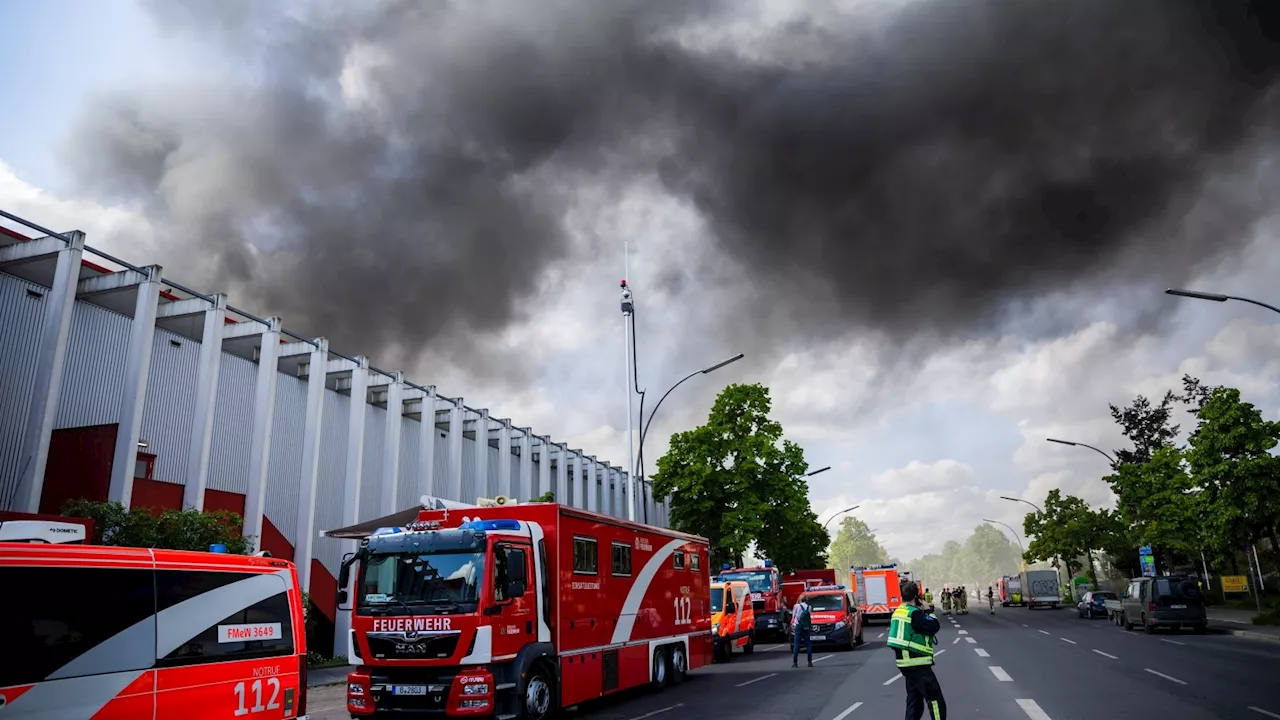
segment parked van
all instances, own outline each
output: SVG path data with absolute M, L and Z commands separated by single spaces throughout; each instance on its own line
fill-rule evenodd
M 1188 627 L 1197 633 L 1203 633 L 1208 625 L 1204 598 L 1195 577 L 1177 575 L 1135 578 L 1131 581 L 1121 601 L 1122 614 L 1121 621 L 1127 631 L 1139 625 L 1149 634 L 1159 628 L 1179 629 Z
M 31 538 L 34 542 L 0 542 L 0 587 L 5 588 L 4 612 L 0 614 L 0 634 L 9 660 L 0 671 L 0 716 L 7 720 L 56 718 L 60 720 L 176 720 L 248 716 L 257 720 L 286 720 L 305 716 L 306 662 L 304 615 L 295 567 L 290 562 L 270 557 L 57 543 Z

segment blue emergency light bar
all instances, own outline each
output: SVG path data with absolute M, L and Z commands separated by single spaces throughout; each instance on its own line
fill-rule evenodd
M 214 553 L 226 553 L 228 552 L 225 544 L 211 544 L 209 547 L 209 552 Z
M 511 520 L 474 520 L 460 525 L 460 529 L 467 530 L 491 531 L 504 530 L 518 531 L 520 527 L 519 521 Z
M 722 566 L 722 570 L 729 570 L 732 566 L 728 563 L 723 563 Z
M 773 564 L 771 560 L 765 560 L 763 565 L 765 568 L 769 568 L 773 567 Z

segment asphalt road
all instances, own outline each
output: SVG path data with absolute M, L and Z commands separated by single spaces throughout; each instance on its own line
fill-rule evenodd
M 943 688 L 951 718 L 982 718 L 986 720 L 1064 720 L 1070 718 L 1156 717 L 1183 720 L 1280 720 L 1280 645 L 1230 636 L 1127 632 L 1102 619 L 1079 620 L 1072 609 L 1031 611 L 1023 608 L 998 608 L 995 616 L 978 612 L 943 620 L 936 671 Z M 780 645 L 764 645 L 752 656 L 737 655 L 730 663 L 697 669 L 685 684 L 659 692 L 637 692 L 580 707 L 568 715 L 571 720 L 723 720 L 728 717 L 756 720 L 850 720 L 901 717 L 905 701 L 903 685 L 883 638 L 885 625 L 872 625 L 865 630 L 866 644 L 853 652 L 815 651 L 815 668 L 790 668 L 790 653 Z M 314 720 L 345 720 L 337 687 L 312 689 L 308 706 Z

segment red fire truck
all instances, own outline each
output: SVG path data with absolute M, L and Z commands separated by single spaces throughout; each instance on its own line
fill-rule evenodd
M 4 613 L 0 613 L 0 636 L 10 660 L 0 671 L 0 716 L 6 720 L 56 718 L 60 720 L 179 720 L 246 716 L 255 720 L 299 718 L 305 714 L 306 660 L 304 616 L 295 568 L 289 561 L 262 556 L 85 545 L 80 525 L 57 523 L 33 532 L 9 521 L 1 525 L 0 587 L 7 588 Z
M 717 578 L 721 582 L 736 581 L 746 582 L 751 592 L 751 599 L 755 616 L 757 632 L 763 634 L 785 635 L 788 631 L 790 620 L 789 609 L 784 600 L 781 574 L 771 561 L 766 560 L 763 567 L 732 569 L 726 564 Z
M 365 539 L 340 570 L 339 586 L 344 588 L 355 571 L 350 659 L 358 668 L 348 676 L 347 709 L 355 717 L 387 713 L 400 717 L 417 715 L 526 717 L 541 720 L 563 708 L 639 686 L 659 687 L 683 681 L 688 670 L 711 663 L 713 648 L 710 611 L 709 547 L 705 539 L 625 521 L 552 503 L 419 511 L 418 520 L 403 528 L 381 529 Z M 339 590 L 339 604 L 347 604 L 346 590 Z

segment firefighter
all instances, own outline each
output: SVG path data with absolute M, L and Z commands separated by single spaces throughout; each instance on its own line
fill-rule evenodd
M 922 604 L 918 587 L 913 583 L 901 583 L 900 590 L 903 602 L 893 613 L 886 643 L 894 652 L 897 666 L 904 677 L 906 688 L 906 718 L 918 720 L 928 708 L 930 720 L 946 720 L 946 705 L 940 685 L 933 671 L 935 639 L 941 624 L 933 614 L 934 607 Z
M 960 614 L 967 614 L 967 590 L 963 585 L 958 589 L 957 593 L 960 606 Z
M 990 614 L 994 614 L 994 597 L 992 585 L 988 587 L 987 597 L 989 604 Z
M 924 600 L 927 605 L 933 605 L 933 595 L 930 589 L 926 587 L 924 593 Z
M 952 590 L 945 588 L 941 592 L 941 596 L 943 611 L 949 617 L 952 613 Z

